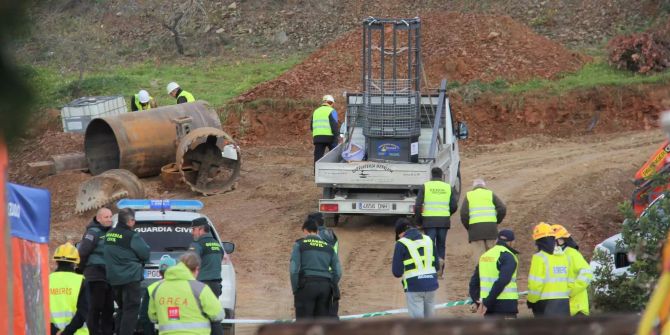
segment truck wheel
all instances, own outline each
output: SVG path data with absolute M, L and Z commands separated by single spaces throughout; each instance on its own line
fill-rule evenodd
M 323 218 L 324 220 L 324 225 L 327 227 L 334 227 L 338 225 L 340 215 L 338 214 L 324 214 Z

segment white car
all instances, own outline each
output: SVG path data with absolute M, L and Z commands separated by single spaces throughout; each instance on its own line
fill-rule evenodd
M 221 267 L 222 293 L 219 299 L 222 307 L 225 311 L 226 319 L 233 319 L 235 315 L 236 297 L 236 275 L 230 255 L 234 250 L 235 244 L 222 241 L 211 220 L 204 215 L 197 212 L 203 208 L 202 202 L 195 200 L 158 200 L 122 199 L 117 204 L 117 208 L 131 208 L 135 210 L 135 230 L 151 246 L 150 261 L 145 265 L 143 287 L 147 286 L 156 281 L 161 279 L 158 268 L 160 259 L 164 254 L 176 259 L 188 249 L 193 240 L 191 232 L 191 224 L 194 219 L 202 217 L 206 218 L 209 223 L 210 229 L 214 238 L 221 243 L 224 254 Z M 234 324 L 225 323 L 224 328 L 224 334 L 234 334 Z M 115 226 L 117 219 L 116 214 L 113 219 Z

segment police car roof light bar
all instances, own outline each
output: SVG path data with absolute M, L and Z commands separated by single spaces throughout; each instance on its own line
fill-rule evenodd
M 136 210 L 155 210 L 164 212 L 169 210 L 178 211 L 198 211 L 204 209 L 204 205 L 200 200 L 186 199 L 123 199 L 117 202 L 117 206 L 119 209 L 124 208 L 130 208 Z

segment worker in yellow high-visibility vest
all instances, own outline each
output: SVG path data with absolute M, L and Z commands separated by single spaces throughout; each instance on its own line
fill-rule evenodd
M 494 245 L 498 232 L 497 226 L 502 222 L 506 215 L 506 207 L 502 200 L 494 194 L 494 192 L 487 188 L 484 179 L 478 178 L 473 180 L 473 189 L 467 192 L 460 209 L 461 222 L 468 233 L 468 237 L 471 259 L 474 264 L 478 264 L 480 256 Z
M 570 297 L 570 314 L 573 316 L 579 315 L 586 316 L 590 315 L 589 306 L 589 301 L 587 289 L 593 278 L 591 267 L 579 251 L 579 247 L 565 227 L 555 224 L 552 227 L 556 236 L 556 242 L 563 250 L 568 259 L 569 268 L 568 269 L 568 279 L 571 290 Z
M 157 334 L 154 324 L 148 317 L 148 309 L 150 298 L 152 294 L 154 289 L 160 284 L 161 280 L 157 280 L 148 286 L 144 292 L 140 309 L 139 320 L 140 326 L 143 330 L 143 335 L 152 335 Z M 159 263 L 159 274 L 161 278 L 164 278 L 165 272 L 169 268 L 176 265 L 176 260 L 166 254 L 160 258 Z
M 568 279 L 568 259 L 561 248 L 556 246 L 554 232 L 550 224 L 541 222 L 534 227 L 532 236 L 539 251 L 532 256 L 528 280 L 528 294 L 527 299 L 528 307 L 531 308 L 535 316 L 570 316 L 570 311 L 569 301 L 570 293 L 570 289 Z
M 415 204 L 415 216 L 416 220 L 423 229 L 424 233 L 433 241 L 438 257 L 437 263 L 438 267 L 438 277 L 443 278 L 445 263 L 447 233 L 450 228 L 450 217 L 458 209 L 458 195 L 451 185 L 443 181 L 443 173 L 442 169 L 438 167 L 434 167 L 431 171 L 431 180 L 427 182 L 419 189 Z
M 314 110 L 311 120 L 310 129 L 312 133 L 314 148 L 314 163 L 324 156 L 326 149 L 333 150 L 338 144 L 339 133 L 338 120 L 338 115 L 334 107 L 335 100 L 332 95 L 324 95 L 322 98 L 322 102 L 321 106 Z
M 518 311 L 518 300 L 519 296 L 517 287 L 518 253 L 513 247 L 515 236 L 511 230 L 500 230 L 496 244 L 482 255 L 470 281 L 470 296 L 480 313 L 488 317 L 516 318 Z
M 85 288 L 83 276 L 75 272 L 75 267 L 80 261 L 79 253 L 76 248 L 68 242 L 58 247 L 55 251 L 53 257 L 57 264 L 57 270 L 49 275 L 49 300 L 51 319 L 51 334 L 54 335 L 84 335 L 89 334 L 88 329 L 85 324 L 88 307 L 87 293 Z
M 183 90 L 180 85 L 175 82 L 170 82 L 166 88 L 168 94 L 173 97 L 176 98 L 177 104 L 188 103 L 196 101 L 193 95 L 189 92 Z

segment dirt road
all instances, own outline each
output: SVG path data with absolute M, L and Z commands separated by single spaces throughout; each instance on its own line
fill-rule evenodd
M 529 258 L 534 250 L 529 229 L 540 220 L 567 225 L 588 254 L 595 243 L 617 231 L 621 217 L 616 205 L 630 196 L 632 185 L 629 180 L 637 169 L 663 140 L 660 131 L 648 131 L 563 139 L 535 136 L 495 145 L 475 146 L 462 148 L 462 166 L 463 184 L 466 191 L 474 177 L 483 177 L 508 206 L 508 214 L 501 226 L 515 230 L 522 257 L 519 272 L 520 288 L 525 289 Z M 237 190 L 223 195 L 203 198 L 206 214 L 217 223 L 219 233 L 237 244 L 233 256 L 237 272 L 237 318 L 291 318 L 293 302 L 288 276 L 289 255 L 293 241 L 300 237 L 300 226 L 306 213 L 315 210 L 320 191 L 313 183 L 311 144 L 294 144 L 283 147 L 256 147 L 244 149 L 243 172 Z M 390 265 L 394 241 L 392 219 L 349 217 L 336 230 L 341 242 L 340 255 L 343 267 L 341 314 L 363 313 L 405 307 L 400 281 L 391 276 Z M 88 217 L 71 216 L 67 212 L 74 208 L 73 200 L 77 185 L 88 177 L 79 172 L 46 178 L 41 184 L 54 192 L 54 207 L 52 245 L 79 237 Z M 459 300 L 467 297 L 467 286 L 473 267 L 469 258 L 466 232 L 456 214 L 447 238 L 447 263 L 446 278 L 440 282 L 438 301 Z M 189 193 L 165 194 L 157 178 L 145 181 L 151 197 L 194 197 Z M 472 316 L 464 306 L 440 311 L 440 315 Z M 252 334 L 255 326 L 239 326 L 240 334 Z
M 500 144 L 465 148 L 463 152 L 462 172 L 465 189 L 476 176 L 485 178 L 488 184 L 508 205 L 508 214 L 502 226 L 516 231 L 522 256 L 519 272 L 520 286 L 524 288 L 529 258 L 534 249 L 530 236 L 530 227 L 541 220 L 566 225 L 582 243 L 582 249 L 589 252 L 594 243 L 616 231 L 620 218 L 615 205 L 628 198 L 632 187 L 627 180 L 662 140 L 661 132 L 651 131 L 566 139 L 537 136 Z M 300 225 L 306 213 L 315 209 L 320 192 L 313 184 L 310 145 L 299 147 L 263 147 L 250 149 L 246 152 L 243 175 L 237 191 L 220 196 L 205 198 L 206 213 L 220 224 L 218 229 L 237 244 L 235 262 L 238 275 L 238 318 L 292 318 L 292 299 L 288 277 L 288 259 L 293 240 L 300 237 Z M 371 312 L 404 306 L 404 297 L 399 281 L 390 275 L 390 265 L 393 247 L 393 222 L 389 219 L 349 217 L 336 230 L 341 242 L 341 259 L 343 267 L 341 314 Z M 447 238 L 447 263 L 446 278 L 440 282 L 438 301 L 461 299 L 467 296 L 467 284 L 472 271 L 467 244 L 467 234 L 456 214 Z M 465 307 L 440 311 L 440 315 L 470 316 Z M 241 333 L 251 333 L 255 327 L 240 326 Z

